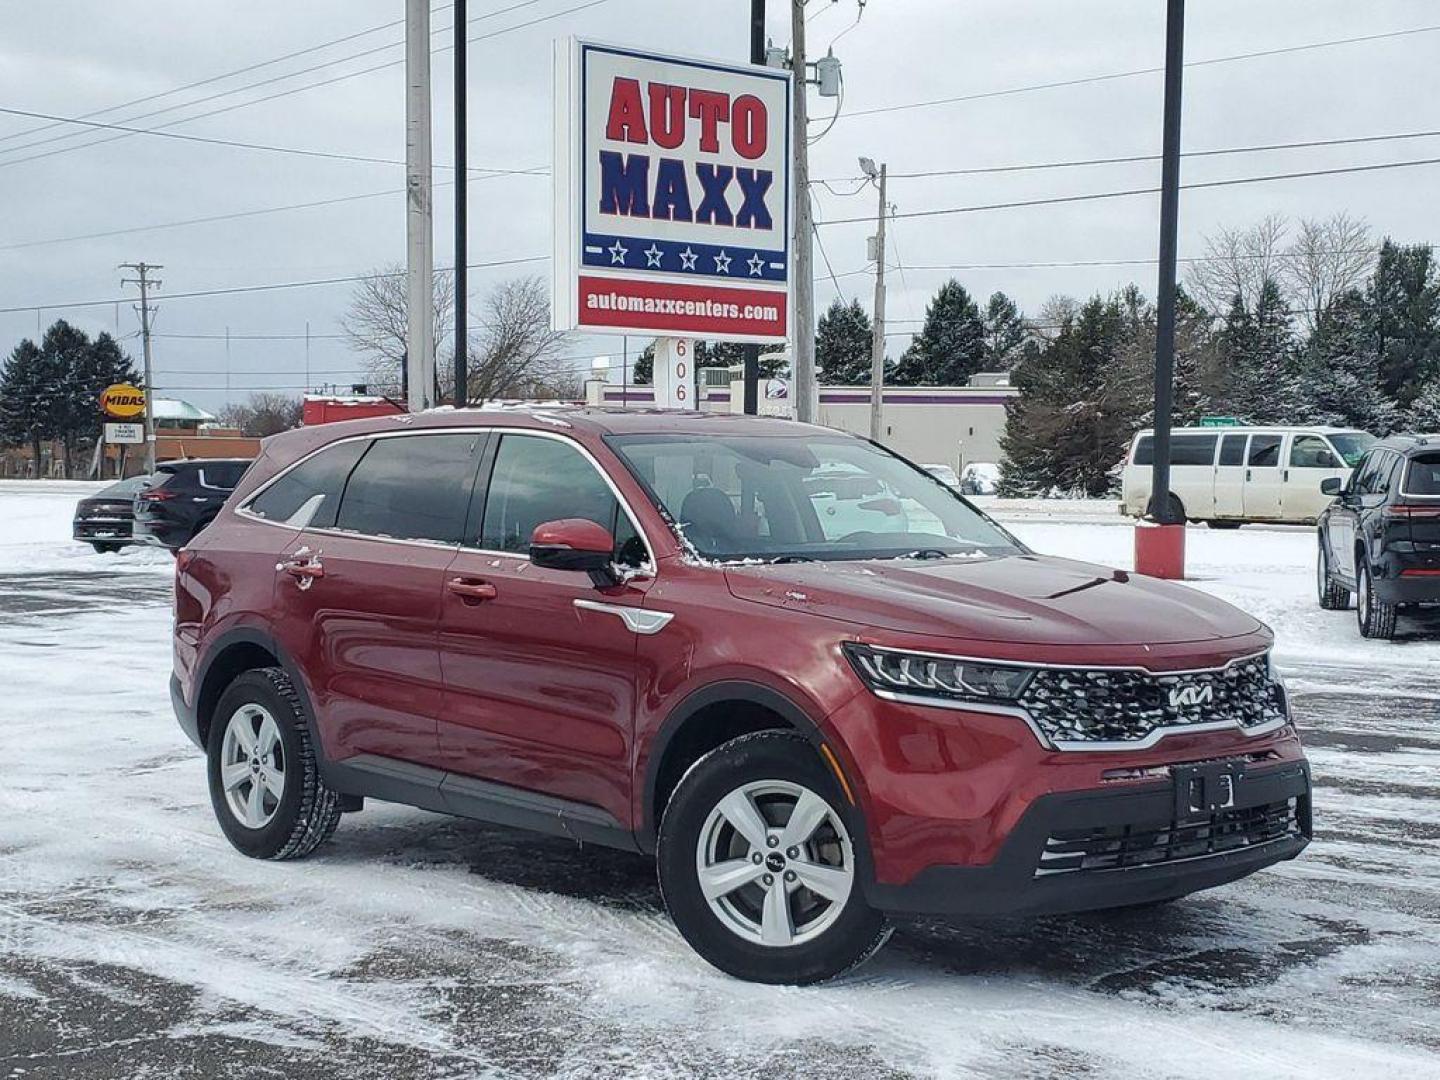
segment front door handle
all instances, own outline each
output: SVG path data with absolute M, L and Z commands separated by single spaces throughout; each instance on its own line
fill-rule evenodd
M 465 602 L 469 604 L 475 604 L 496 598 L 497 594 L 496 586 L 488 582 L 457 577 L 449 580 L 447 586 L 450 592 L 458 596 Z
M 296 579 L 298 587 L 303 591 L 311 587 L 315 580 L 322 578 L 326 574 L 319 553 L 308 554 L 301 551 L 292 558 L 278 563 L 276 569 Z
M 1252 478 L 1252 474 L 1251 471 L 1248 467 L 1245 472 L 1245 480 L 1249 482 Z

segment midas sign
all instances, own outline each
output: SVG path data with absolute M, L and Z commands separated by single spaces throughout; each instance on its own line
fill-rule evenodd
M 143 391 L 129 384 L 113 384 L 105 389 L 100 396 L 100 408 L 108 416 L 121 419 L 135 418 L 145 412 L 145 395 Z
M 766 342 L 785 340 L 790 280 L 790 74 L 783 71 L 661 56 L 575 40 L 557 45 L 556 231 L 556 326 L 561 329 Z

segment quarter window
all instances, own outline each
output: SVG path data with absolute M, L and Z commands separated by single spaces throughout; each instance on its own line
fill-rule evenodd
M 1219 464 L 1223 466 L 1239 466 L 1244 464 L 1245 456 L 1245 448 L 1247 436 L 1242 434 L 1228 434 L 1222 438 L 1220 451 Z
M 457 545 L 462 538 L 477 465 L 476 451 L 483 436 L 473 433 L 418 435 L 375 439 L 352 472 L 342 495 L 335 528 L 387 538 L 428 540 Z
M 369 444 L 362 439 L 337 444 L 320 451 L 283 475 L 251 502 L 249 510 L 261 518 L 301 528 L 308 527 L 326 528 L 334 525 L 341 492 L 352 469 Z
M 491 551 L 527 552 L 534 529 L 546 521 L 577 517 L 595 522 L 610 531 L 615 540 L 615 561 L 621 565 L 640 566 L 646 562 L 646 548 L 608 484 L 579 450 L 564 441 L 536 436 L 506 434 L 501 438 L 490 477 L 479 547 Z
M 1412 459 L 1409 464 L 1404 493 L 1412 495 L 1433 496 L 1440 496 L 1440 454 L 1426 454 Z
M 1253 467 L 1277 467 L 1280 463 L 1280 451 L 1283 437 L 1279 435 L 1258 434 L 1252 436 L 1250 441 L 1247 465 Z

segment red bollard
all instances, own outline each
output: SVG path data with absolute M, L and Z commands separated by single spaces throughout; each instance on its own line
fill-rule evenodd
M 1144 575 L 1175 580 L 1183 580 L 1185 576 L 1185 540 L 1186 528 L 1184 524 L 1163 524 L 1141 521 L 1135 527 L 1134 555 L 1136 572 Z

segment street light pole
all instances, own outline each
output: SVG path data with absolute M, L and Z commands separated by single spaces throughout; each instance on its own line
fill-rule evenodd
M 159 287 L 162 283 L 148 275 L 164 267 L 142 261 L 134 264 L 121 264 L 121 269 L 133 270 L 137 277 L 122 279 L 122 286 L 131 284 L 138 285 L 140 297 L 140 310 L 142 329 L 143 369 L 145 407 L 144 411 L 145 467 L 147 475 L 154 473 L 156 464 L 156 438 L 153 409 L 154 393 L 152 351 L 150 289 Z M 37 476 L 39 469 L 38 459 L 36 464 Z
M 871 178 L 877 180 L 879 197 L 877 233 L 875 240 L 876 275 L 872 332 L 870 436 L 873 441 L 880 442 L 883 431 L 883 395 L 885 348 L 885 279 L 886 221 L 888 214 L 886 191 L 887 166 L 882 163 L 876 175 L 873 160 L 861 159 L 861 164 Z
M 808 163 L 808 73 L 805 37 L 805 0 L 791 0 L 793 93 L 793 172 L 795 199 L 793 250 L 790 271 L 794 281 L 792 364 L 796 419 L 806 423 L 815 423 L 818 403 L 815 367 L 815 325 L 813 305 L 813 225 L 809 194 Z
M 1184 0 L 1168 0 L 1161 199 L 1155 378 L 1154 460 L 1152 474 L 1152 515 L 1160 524 L 1178 524 L 1172 518 L 1170 500 L 1170 458 L 1176 304 L 1180 150 L 1183 61 Z
M 467 44 L 465 38 L 466 14 L 466 0 L 454 0 L 453 16 L 454 24 L 454 235 L 454 406 L 462 409 L 468 402 L 467 260 L 468 250 L 467 115 Z

